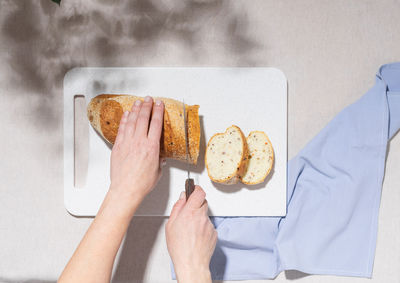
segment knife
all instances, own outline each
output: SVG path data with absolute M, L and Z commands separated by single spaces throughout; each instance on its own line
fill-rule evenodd
M 191 194 L 194 190 L 195 187 L 194 182 L 194 181 L 191 177 L 190 179 L 189 160 L 189 153 L 188 134 L 188 126 L 187 122 L 185 104 L 183 99 L 183 108 L 184 126 L 185 136 L 186 152 L 187 172 L 187 178 L 185 182 L 185 188 L 186 200 L 188 200 Z

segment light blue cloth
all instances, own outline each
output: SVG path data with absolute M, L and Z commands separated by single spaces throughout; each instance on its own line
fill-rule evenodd
M 343 110 L 294 158 L 288 164 L 288 200 L 286 217 L 244 217 L 228 218 L 216 217 L 212 219 L 218 231 L 218 243 L 210 266 L 213 279 L 235 280 L 256 279 L 270 279 L 276 277 L 282 270 L 297 270 L 311 274 L 326 274 L 348 276 L 371 277 L 376 244 L 378 215 L 388 140 L 400 129 L 400 62 L 382 66 L 377 74 L 375 86 L 356 102 Z

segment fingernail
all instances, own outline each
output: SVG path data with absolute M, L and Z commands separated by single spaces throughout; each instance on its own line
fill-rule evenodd
M 141 104 L 141 100 L 136 100 L 135 103 L 136 106 L 140 106 Z
M 123 115 L 125 117 L 127 117 L 129 113 L 129 111 L 125 111 Z
M 179 199 L 184 199 L 185 197 L 185 193 L 183 190 L 180 194 Z
M 156 99 L 155 104 L 158 106 L 160 106 L 162 101 L 158 99 Z
M 145 102 L 151 102 L 152 100 L 150 96 L 146 96 L 144 99 Z

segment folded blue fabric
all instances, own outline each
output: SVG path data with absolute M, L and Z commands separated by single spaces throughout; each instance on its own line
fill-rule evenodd
M 348 276 L 371 277 L 376 243 L 378 214 L 388 141 L 400 129 L 400 62 L 382 66 L 376 77 L 376 85 L 356 102 L 343 110 L 294 158 L 288 164 L 288 192 L 287 213 L 286 217 L 212 217 L 218 233 L 218 243 L 210 265 L 213 279 L 235 280 L 256 279 L 270 279 L 276 277 L 282 270 L 297 270 L 311 274 L 326 274 Z

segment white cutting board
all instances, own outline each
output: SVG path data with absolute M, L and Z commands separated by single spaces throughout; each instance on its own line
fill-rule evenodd
M 198 104 L 202 130 L 200 154 L 197 166 L 191 166 L 191 175 L 197 184 L 201 185 L 206 192 L 211 215 L 218 216 L 282 216 L 286 214 L 287 124 L 287 82 L 285 76 L 280 70 L 273 68 L 74 68 L 65 75 L 64 82 L 64 200 L 66 209 L 72 214 L 78 216 L 95 216 L 109 187 L 109 163 L 111 150 L 90 125 L 89 128 L 89 153 L 85 186 L 78 188 L 74 187 L 74 96 L 81 93 L 86 97 L 86 106 L 92 98 L 99 94 L 131 94 L 139 96 L 156 96 L 173 98 L 181 101 L 183 97 L 186 104 Z M 264 183 L 252 186 L 240 184 L 228 186 L 211 182 L 204 164 L 205 146 L 211 136 L 217 132 L 223 132 L 232 124 L 239 126 L 246 136 L 251 130 L 261 130 L 266 132 L 273 145 L 275 157 L 274 167 Z M 135 215 L 152 216 L 168 216 L 181 191 L 183 191 L 186 177 L 186 164 L 177 161 L 169 160 L 163 170 L 163 176 L 158 184 L 146 198 Z

